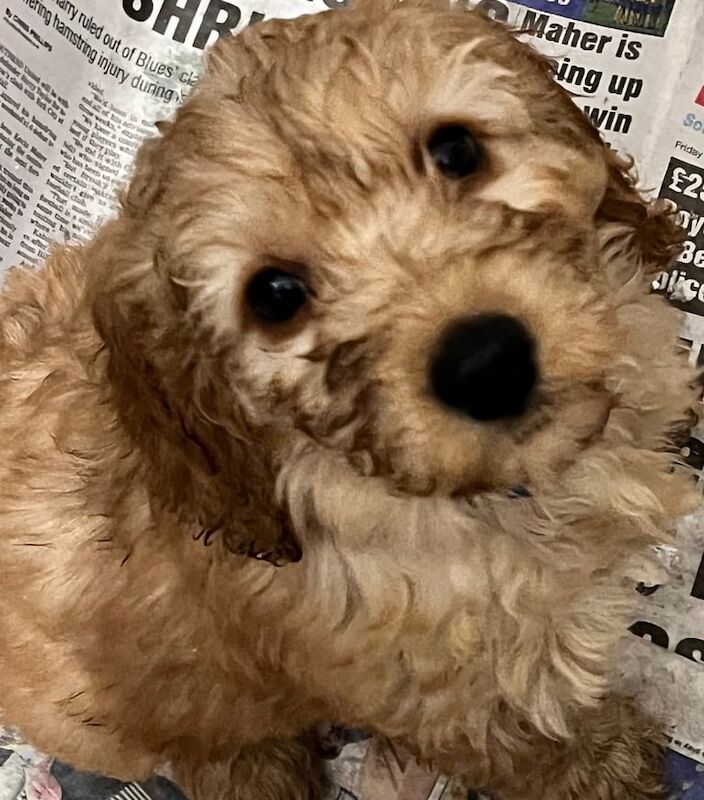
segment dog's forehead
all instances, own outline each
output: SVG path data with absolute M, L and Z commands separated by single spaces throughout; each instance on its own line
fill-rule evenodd
M 514 83 L 519 74 L 509 55 L 513 45 L 500 30 L 488 29 L 476 14 L 425 14 L 414 11 L 392 12 L 373 21 L 348 19 L 346 14 L 326 14 L 315 20 L 312 36 L 291 43 L 283 41 L 275 48 L 268 75 L 264 74 L 262 84 L 276 108 L 291 101 L 299 111 L 306 111 L 314 123 L 332 124 L 338 130 L 340 112 L 345 114 L 348 125 L 354 119 L 373 124 L 375 116 L 386 116 L 407 127 L 420 124 L 422 116 L 469 117 L 491 123 L 504 103 L 521 116 L 521 102 Z M 514 119 L 515 126 L 525 125 L 525 119 Z M 470 95 L 473 101 L 470 109 L 465 102 Z
M 473 12 L 417 8 L 404 8 L 370 16 L 357 11 L 330 12 L 290 21 L 273 21 L 244 32 L 239 38 L 219 42 L 210 57 L 209 68 L 196 104 L 209 100 L 211 107 L 202 114 L 202 130 L 241 163 L 240 153 L 266 152 L 266 157 L 250 160 L 245 172 L 252 177 L 261 163 L 263 175 L 297 176 L 312 188 L 311 195 L 323 202 L 347 195 L 396 173 L 412 176 L 417 170 L 418 152 L 431 129 L 449 121 L 466 124 L 485 146 L 492 168 L 478 195 L 484 199 L 508 202 L 516 207 L 533 209 L 553 203 L 577 213 L 593 213 L 604 191 L 605 171 L 600 142 L 569 98 L 554 85 L 544 61 L 496 24 Z
M 265 115 L 270 124 L 281 127 L 291 143 L 303 144 L 312 138 L 319 149 L 339 149 L 343 143 L 374 145 L 376 141 L 406 137 L 424 123 L 442 119 L 466 119 L 481 127 L 485 134 L 508 136 L 540 123 L 540 98 L 552 87 L 543 67 L 501 29 L 475 13 L 413 9 L 403 9 L 369 19 L 351 12 L 327 13 L 293 21 L 273 21 L 268 29 L 246 31 L 240 41 L 232 40 L 220 45 L 220 54 L 231 58 L 211 58 L 216 79 L 227 98 Z M 552 114 L 545 117 L 545 124 L 568 122 Z

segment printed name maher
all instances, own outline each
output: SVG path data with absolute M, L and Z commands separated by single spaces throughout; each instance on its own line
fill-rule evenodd
M 204 49 L 211 42 L 211 36 L 214 32 L 217 37 L 230 35 L 240 24 L 242 17 L 242 11 L 236 4 L 227 0 L 184 0 L 122 0 L 122 9 L 134 21 L 149 23 L 154 31 L 162 35 L 168 35 L 179 43 L 187 43 L 198 49 Z M 265 14 L 253 10 L 246 24 L 252 24 L 264 19 Z M 345 4 L 346 0 L 322 0 L 328 8 L 334 8 Z M 173 33 L 166 34 L 172 20 L 176 21 Z M 199 14 L 204 8 L 204 14 Z
M 565 46 L 589 52 L 603 53 L 607 45 L 614 41 L 613 35 L 600 34 L 580 29 L 573 21 L 563 24 L 554 21 L 546 14 L 540 14 L 533 11 L 527 11 L 521 25 L 521 32 Z M 628 134 L 633 120 L 632 115 L 620 112 L 617 106 L 606 108 L 597 108 L 584 105 L 583 111 L 595 127 L 612 132 Z M 630 40 L 628 33 L 624 33 L 615 45 L 615 55 L 630 62 L 640 57 L 641 42 Z

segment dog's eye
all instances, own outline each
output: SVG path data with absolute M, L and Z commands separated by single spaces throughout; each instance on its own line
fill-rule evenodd
M 432 134 L 427 143 L 427 148 L 430 155 L 437 168 L 446 176 L 458 179 L 463 178 L 475 172 L 481 163 L 481 153 L 477 142 L 473 135 L 466 127 L 459 125 L 447 125 L 439 128 Z
M 253 278 L 249 284 L 246 295 L 248 305 L 257 316 L 268 322 L 285 322 L 293 318 L 306 302 L 308 291 L 306 284 L 300 277 L 277 268 L 271 267 L 258 272 Z

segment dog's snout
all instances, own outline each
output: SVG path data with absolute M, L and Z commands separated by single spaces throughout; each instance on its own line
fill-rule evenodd
M 442 337 L 430 364 L 429 378 L 432 392 L 446 406 L 462 412 L 474 419 L 484 421 L 497 420 L 521 415 L 526 409 L 537 380 L 537 367 L 534 341 L 526 327 L 514 317 L 498 314 L 486 314 L 465 319 L 453 325 Z

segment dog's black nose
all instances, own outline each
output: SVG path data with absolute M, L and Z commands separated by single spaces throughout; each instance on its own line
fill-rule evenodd
M 487 314 L 466 319 L 452 326 L 443 336 L 430 365 L 430 384 L 433 394 L 447 406 L 460 411 L 477 420 L 488 421 L 519 416 L 525 411 L 537 379 L 537 371 L 534 342 L 526 327 L 518 320 L 507 315 Z

